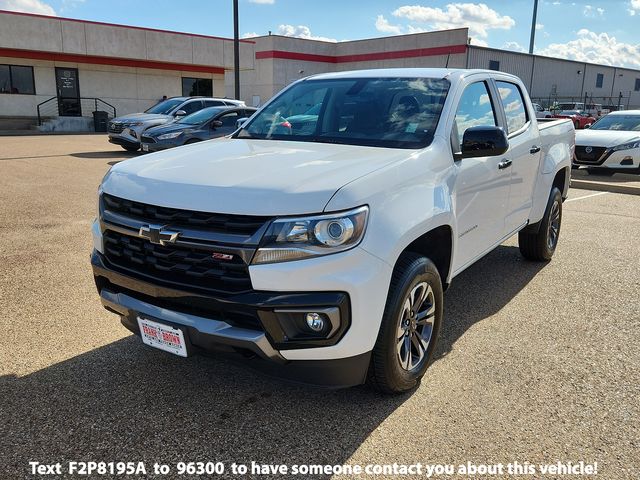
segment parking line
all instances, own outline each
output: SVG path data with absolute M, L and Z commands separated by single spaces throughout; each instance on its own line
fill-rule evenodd
M 589 198 L 606 194 L 611 192 L 599 192 L 597 193 L 596 193 L 579 197 L 576 198 L 572 198 L 565 200 L 565 203 L 577 200 L 586 199 L 584 198 Z

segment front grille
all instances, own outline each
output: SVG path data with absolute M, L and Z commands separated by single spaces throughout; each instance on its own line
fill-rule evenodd
M 212 257 L 212 251 L 201 250 L 177 245 L 164 246 L 152 243 L 145 239 L 131 236 L 106 229 L 103 234 L 105 258 L 115 267 L 131 272 L 140 274 L 183 287 L 192 287 L 229 293 L 238 293 L 248 291 L 252 288 L 247 265 L 238 256 L 234 256 L 232 260 L 217 260 Z
M 141 137 L 141 142 L 144 143 L 154 143 L 157 141 L 152 137 L 151 137 L 143 135 Z
M 124 126 L 122 123 L 118 123 L 110 122 L 108 125 L 108 129 L 109 133 L 120 133 L 124 130 Z
M 107 194 L 103 194 L 103 208 L 110 211 L 130 218 L 148 223 L 160 224 L 164 225 L 169 224 L 173 228 L 188 228 L 211 232 L 242 235 L 252 235 L 270 219 L 268 217 L 254 216 L 232 215 L 194 211 L 155 206 L 118 198 Z
M 606 147 L 597 147 L 575 146 L 575 157 L 578 162 L 591 163 L 598 163 L 603 155 L 607 149 Z M 587 148 L 591 148 L 590 152 L 585 151 Z

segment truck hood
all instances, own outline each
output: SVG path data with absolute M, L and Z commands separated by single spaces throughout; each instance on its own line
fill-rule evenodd
M 640 138 L 640 132 L 612 130 L 592 130 L 589 129 L 576 131 L 576 146 L 587 146 L 612 147 L 636 140 Z
M 219 213 L 254 215 L 294 215 L 322 212 L 330 199 L 342 186 L 389 164 L 406 158 L 415 152 L 409 150 L 302 142 L 221 138 L 129 159 L 114 165 L 103 181 L 103 191 L 119 197 L 153 205 Z

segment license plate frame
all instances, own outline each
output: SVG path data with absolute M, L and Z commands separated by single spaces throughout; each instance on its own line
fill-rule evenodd
M 182 357 L 188 357 L 190 354 L 186 332 L 183 330 L 147 317 L 142 315 L 137 315 L 137 321 L 140 331 L 140 336 L 144 344 L 157 349 Z

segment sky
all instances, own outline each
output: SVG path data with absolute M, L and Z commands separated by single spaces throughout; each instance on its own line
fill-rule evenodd
M 533 4 L 533 0 L 486 0 L 482 2 L 467 2 L 403 0 L 239 0 L 240 36 L 247 37 L 266 34 L 270 31 L 277 34 L 332 41 L 353 40 L 451 28 L 469 27 L 472 44 L 519 51 L 528 51 Z M 640 0 L 539 0 L 535 48 L 537 54 L 604 64 L 640 68 Z M 228 37 L 233 36 L 232 0 L 189 0 L 185 2 L 158 0 L 0 0 L 0 9 L 46 14 L 80 19 Z

